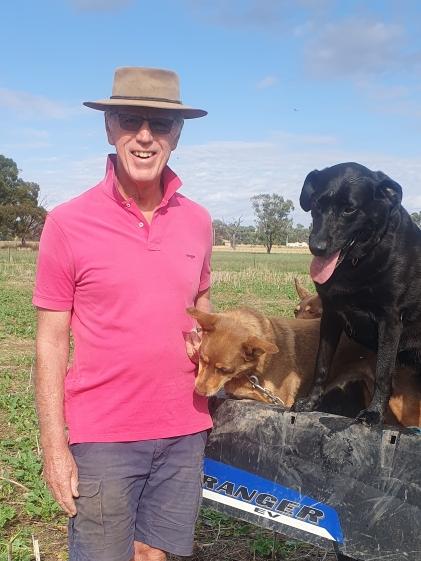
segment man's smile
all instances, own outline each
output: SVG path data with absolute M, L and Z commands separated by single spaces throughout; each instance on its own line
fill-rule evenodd
M 147 159 L 153 156 L 155 153 L 151 151 L 133 151 L 132 154 L 136 157 L 142 159 Z

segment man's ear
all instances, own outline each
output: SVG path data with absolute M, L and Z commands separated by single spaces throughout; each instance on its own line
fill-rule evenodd
M 186 312 L 191 316 L 195 318 L 204 331 L 212 331 L 215 329 L 215 325 L 218 319 L 218 314 L 214 313 L 210 313 L 204 312 L 194 307 L 186 308 Z
M 386 199 L 390 201 L 393 207 L 400 205 L 402 198 L 402 189 L 400 185 L 386 175 L 381 172 L 377 172 L 379 180 L 375 187 L 375 199 Z
M 274 344 L 261 338 L 254 336 L 250 336 L 247 341 L 242 344 L 241 353 L 243 357 L 246 361 L 250 361 L 255 360 L 265 353 L 272 354 L 279 352 L 278 347 Z
M 178 144 L 178 143 L 184 123 L 184 120 L 181 120 L 178 125 L 179 129 L 178 131 L 171 140 L 171 151 L 174 151 L 176 148 Z
M 303 210 L 307 212 L 311 209 L 311 204 L 313 196 L 315 192 L 315 186 L 318 173 L 319 175 L 319 170 L 314 170 L 308 174 L 303 185 L 300 197 L 300 204 Z
M 112 133 L 111 128 L 109 121 L 110 117 L 109 113 L 105 112 L 104 115 L 106 132 L 107 134 L 107 138 L 110 145 L 114 146 L 115 144 Z

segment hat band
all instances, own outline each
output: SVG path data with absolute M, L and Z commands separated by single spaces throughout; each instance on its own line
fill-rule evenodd
M 164 102 L 177 104 L 181 105 L 181 101 L 177 100 L 168 99 L 162 98 L 149 97 L 137 96 L 124 96 L 114 95 L 109 98 L 112 99 L 117 99 L 136 100 L 149 101 Z

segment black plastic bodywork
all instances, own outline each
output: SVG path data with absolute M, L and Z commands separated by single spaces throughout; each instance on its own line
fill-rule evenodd
M 208 506 L 235 517 L 279 532 L 289 537 L 313 544 L 356 560 L 421 561 L 421 436 L 411 429 L 369 428 L 350 419 L 318 412 L 298 414 L 284 411 L 280 408 L 249 400 L 225 400 L 213 411 L 214 427 L 207 444 L 204 489 L 211 490 L 204 499 Z M 336 516 L 341 530 L 335 539 L 316 534 L 320 504 L 322 509 L 333 510 L 332 517 Z M 237 474 L 251 474 L 250 484 L 239 491 L 241 481 L 235 482 Z M 302 515 L 301 497 L 307 498 L 315 510 L 312 514 L 308 509 Z M 296 496 L 287 503 L 278 485 L 290 490 Z M 275 490 L 267 493 L 268 482 L 272 482 Z M 247 496 L 241 507 L 236 499 Z M 266 494 L 259 491 L 260 477 Z M 216 476 L 212 472 L 215 466 L 220 470 Z M 242 510 L 245 503 L 248 511 Z

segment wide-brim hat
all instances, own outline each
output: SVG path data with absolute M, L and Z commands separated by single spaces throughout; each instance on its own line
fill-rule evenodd
M 183 104 L 180 98 L 179 78 L 176 73 L 168 70 L 136 67 L 122 67 L 117 69 L 115 73 L 111 97 L 107 99 L 82 103 L 87 107 L 103 111 L 108 111 L 114 107 L 136 107 L 155 108 L 178 111 L 186 119 L 198 118 L 207 115 L 207 111 L 191 107 Z

